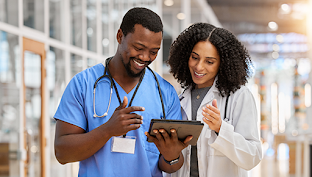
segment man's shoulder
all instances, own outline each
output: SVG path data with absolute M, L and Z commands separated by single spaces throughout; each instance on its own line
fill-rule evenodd
M 174 88 L 171 83 L 170 83 L 156 72 L 152 70 L 147 69 L 149 70 L 148 71 L 150 74 L 150 78 L 151 76 L 154 80 L 155 78 L 156 77 L 158 81 L 161 88 L 174 89 Z M 153 72 L 155 75 L 156 76 L 153 76 Z
M 70 85 L 74 84 L 75 85 L 79 85 L 82 89 L 89 86 L 90 84 L 96 82 L 94 81 L 102 75 L 103 75 L 104 71 L 104 66 L 100 63 L 96 65 L 95 65 L 80 72 L 74 75 L 69 84 Z
M 76 77 L 80 79 L 92 79 L 90 78 L 96 79 L 102 75 L 104 74 L 104 67 L 102 63 L 98 63 L 100 64 L 97 64 L 82 71 L 76 74 L 74 77 Z

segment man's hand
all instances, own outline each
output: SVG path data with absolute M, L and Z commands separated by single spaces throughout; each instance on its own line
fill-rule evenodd
M 126 134 L 129 131 L 134 130 L 139 128 L 143 122 L 143 118 L 142 116 L 131 112 L 138 111 L 144 111 L 145 109 L 144 107 L 136 106 L 126 107 L 128 104 L 128 100 L 126 96 L 125 95 L 123 102 L 120 106 L 115 109 L 115 111 L 109 120 L 105 123 L 111 136 L 118 136 Z
M 151 136 L 148 132 L 145 132 L 145 134 L 148 138 L 148 139 L 152 140 L 157 147 L 159 151 L 162 155 L 159 160 L 159 168 L 163 171 L 170 173 L 174 172 L 181 168 L 183 164 L 184 160 L 184 158 L 181 152 L 184 148 L 188 146 L 188 144 L 193 137 L 192 136 L 188 136 L 183 142 L 179 140 L 175 129 L 171 129 L 171 135 L 168 134 L 166 130 L 162 129 L 157 130 L 157 129 L 153 130 L 153 131 L 156 135 L 156 137 Z M 164 160 L 171 161 L 178 158 L 179 156 L 179 162 L 173 165 L 171 165 L 167 164 Z
M 188 142 L 192 139 L 192 136 L 188 136 L 183 142 L 178 140 L 178 137 L 175 129 L 171 129 L 171 136 L 168 134 L 166 130 L 162 129 L 156 130 L 156 129 L 152 131 L 155 133 L 156 137 L 150 136 L 146 131 L 145 133 L 148 138 L 152 140 L 157 147 L 159 151 L 167 161 L 170 161 L 175 159 L 179 157 L 180 153 L 184 148 L 188 146 Z

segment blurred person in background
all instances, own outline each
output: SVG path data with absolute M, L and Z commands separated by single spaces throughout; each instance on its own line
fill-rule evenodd
M 225 29 L 216 27 L 210 24 L 202 23 L 198 23 L 192 25 L 180 34 L 171 46 L 168 63 L 170 66 L 170 71 L 185 90 L 180 96 L 180 101 L 182 108 L 182 113 L 183 119 L 203 121 L 205 125 L 199 138 L 196 146 L 189 146 L 183 150 L 184 158 L 185 162 L 180 170 L 166 176 L 179 177 L 244 177 L 248 176 L 247 171 L 255 167 L 262 160 L 262 154 L 256 106 L 255 101 L 252 94 L 246 86 L 247 80 L 252 74 L 250 68 L 252 65 L 249 54 L 245 48 L 232 33 Z
M 151 137 L 147 134 L 151 119 L 161 119 L 166 115 L 167 119 L 173 119 L 178 120 L 182 119 L 180 103 L 176 92 L 172 85 L 148 68 L 149 64 L 155 60 L 161 45 L 163 31 L 163 27 L 160 17 L 151 10 L 144 8 L 133 8 L 126 13 L 116 36 L 118 43 L 118 47 L 115 55 L 109 58 L 102 64 L 98 64 L 79 73 L 72 78 L 65 91 L 54 117 L 57 121 L 55 139 L 55 154 L 58 161 L 63 164 L 80 161 L 79 177 L 140 177 L 155 177 L 162 176 L 162 171 L 170 173 L 176 171 L 183 165 L 184 160 L 181 150 L 185 148 L 192 137 L 187 138 L 184 142 L 179 141 L 175 130 L 171 130 L 171 135 L 162 129 L 156 130 L 156 137 Z M 154 143 L 146 142 L 147 137 L 151 138 Z

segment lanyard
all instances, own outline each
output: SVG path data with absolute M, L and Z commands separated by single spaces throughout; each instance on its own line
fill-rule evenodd
M 109 72 L 108 65 L 109 62 L 112 58 L 113 57 L 106 59 L 105 64 L 104 74 L 97 79 L 94 84 L 93 91 L 93 101 L 94 117 L 103 117 L 107 116 L 109 109 L 111 101 L 112 93 L 112 88 L 114 87 L 117 96 L 120 104 L 121 104 L 121 100 L 114 81 Z M 105 77 L 107 77 L 110 81 L 111 82 L 110 87 L 110 91 L 109 106 L 108 104 L 107 110 L 103 115 L 99 116 L 96 114 L 95 97 L 96 87 L 98 82 Z M 163 99 L 162 97 L 160 85 L 156 75 L 148 66 L 147 67 L 151 72 L 155 78 L 157 85 L 160 99 L 162 107 L 163 117 L 160 119 L 166 119 L 165 110 Z M 131 106 L 134 98 L 140 85 L 145 74 L 146 69 L 145 69 L 142 74 L 140 78 L 139 82 L 133 95 L 130 102 L 129 106 Z M 108 74 L 105 73 L 107 72 Z
M 117 87 L 114 80 L 111 75 L 109 71 L 108 65 L 110 61 L 113 58 L 110 58 L 106 60 L 106 65 L 105 69 L 106 71 L 106 67 L 107 69 L 108 76 L 112 78 L 111 81 L 113 84 L 114 89 L 115 89 L 118 100 L 121 106 L 121 104 L 122 104 L 119 93 L 117 89 Z M 145 74 L 145 68 L 140 77 L 139 83 L 138 83 L 134 92 L 131 99 L 128 107 L 130 107 L 132 104 L 133 100 L 135 96 L 142 81 Z M 103 73 L 105 74 L 107 72 Z

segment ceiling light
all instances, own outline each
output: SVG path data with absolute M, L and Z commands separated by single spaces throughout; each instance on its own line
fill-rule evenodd
M 173 0 L 165 0 L 164 3 L 166 6 L 172 6 L 174 4 Z
M 278 26 L 276 22 L 274 22 L 272 21 L 268 23 L 268 26 L 271 31 L 276 31 L 278 28 Z
M 183 13 L 178 13 L 177 16 L 178 19 L 181 20 L 185 19 L 185 14 Z
M 290 6 L 287 4 L 282 4 L 281 7 L 281 12 L 284 14 L 289 14 L 291 10 Z

